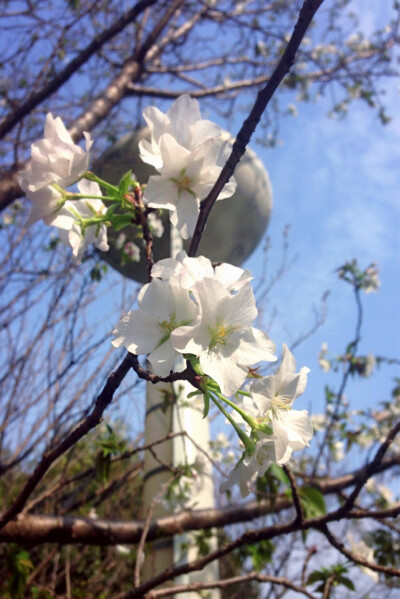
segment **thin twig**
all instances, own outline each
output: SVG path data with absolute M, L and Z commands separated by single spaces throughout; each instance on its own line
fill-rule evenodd
M 368 561 L 358 554 L 355 554 L 348 550 L 341 541 L 338 540 L 330 531 L 327 525 L 323 525 L 320 529 L 321 533 L 323 533 L 331 545 L 336 549 L 342 554 L 350 560 L 355 563 L 363 566 L 377 572 L 381 572 L 386 574 L 392 576 L 400 578 L 400 570 L 387 566 L 382 566 Z
M 302 523 L 304 519 L 304 514 L 303 510 L 294 475 L 288 467 L 284 465 L 283 469 L 289 480 L 292 492 L 292 496 L 294 505 L 296 510 L 296 517 L 295 522 Z
M 101 422 L 105 410 L 112 401 L 114 393 L 120 385 L 132 366 L 132 354 L 128 353 L 123 360 L 117 370 L 110 375 L 100 395 L 98 396 L 92 411 L 64 440 L 55 447 L 45 452 L 40 461 L 27 481 L 14 503 L 0 518 L 0 529 L 2 528 L 18 514 L 23 508 L 27 500 L 42 479 L 47 471 L 54 462 Z
M 145 597 L 147 599 L 156 599 L 190 591 L 197 591 L 214 588 L 225 589 L 232 585 L 253 581 L 264 583 L 269 583 L 279 585 L 302 594 L 310 599 L 315 599 L 315 596 L 301 586 L 295 584 L 285 578 L 261 574 L 262 573 L 253 572 L 249 574 L 211 582 L 196 582 L 167 588 L 149 592 Z

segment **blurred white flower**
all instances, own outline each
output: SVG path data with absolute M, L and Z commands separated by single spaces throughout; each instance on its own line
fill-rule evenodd
M 127 239 L 125 233 L 121 232 L 116 239 L 114 243 L 114 245 L 116 249 L 122 249 L 123 246 Z
M 140 260 L 140 249 L 135 243 L 131 241 L 128 241 L 124 244 L 123 249 L 123 253 L 130 261 L 135 262 L 139 262 Z
M 347 537 L 350 545 L 350 549 L 352 553 L 359 556 L 365 560 L 372 563 L 374 562 L 374 552 L 372 548 L 368 546 L 363 540 L 355 541 L 351 534 L 348 534 Z M 369 568 L 364 566 L 360 566 L 360 568 L 364 573 L 370 577 L 377 583 L 379 582 L 379 574 L 373 570 Z
M 316 414 L 311 416 L 311 419 L 314 430 L 319 431 L 324 430 L 324 429 L 326 425 L 326 416 L 323 414 Z
M 128 546 L 119 544 L 115 546 L 115 550 L 118 554 L 123 555 L 127 555 L 131 553 L 131 549 Z
M 365 363 L 365 365 L 363 375 L 367 379 L 372 373 L 376 365 L 376 359 L 371 353 L 366 356 Z
M 155 212 L 152 212 L 148 214 L 148 223 L 150 227 L 153 236 L 157 238 L 161 238 L 164 232 L 164 228 L 161 220 L 157 215 Z
M 333 460 L 337 462 L 338 462 L 344 459 L 345 455 L 344 450 L 344 444 L 342 441 L 338 441 L 333 444 L 331 454 Z
M 46 117 L 44 132 L 44 138 L 31 145 L 31 159 L 26 169 L 19 173 L 18 178 L 21 187 L 30 199 L 30 194 L 56 182 L 61 188 L 66 188 L 79 180 L 84 172 L 88 169 L 89 153 L 93 142 L 89 133 L 84 133 L 86 141 L 86 150 L 74 143 L 60 117 L 55 118 L 49 112 Z
M 373 292 L 377 292 L 381 284 L 379 278 L 379 270 L 376 263 L 373 263 L 366 269 L 364 278 L 363 279 L 361 287 L 367 294 Z
M 377 490 L 385 501 L 389 504 L 389 505 L 393 503 L 393 494 L 392 490 L 384 485 L 380 484 L 377 485 Z
M 318 356 L 318 360 L 319 364 L 324 372 L 329 372 L 330 368 L 331 370 L 331 365 L 329 360 L 325 357 L 327 355 L 328 351 L 328 347 L 326 342 L 324 342 L 321 347 L 320 352 Z

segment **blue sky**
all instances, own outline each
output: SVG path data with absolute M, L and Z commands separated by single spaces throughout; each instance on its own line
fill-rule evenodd
M 298 117 L 282 120 L 280 132 L 281 145 L 273 149 L 260 149 L 253 145 L 269 171 L 274 194 L 274 206 L 268 231 L 273 245 L 270 255 L 271 268 L 280 261 L 282 229 L 290 224 L 289 248 L 291 256 L 298 255 L 298 260 L 272 292 L 272 305 L 278 309 L 278 317 L 270 333 L 277 345 L 290 340 L 287 330 L 293 333 L 293 339 L 312 324 L 312 305 L 318 303 L 325 290 L 330 290 L 327 321 L 319 331 L 295 350 L 299 365 L 307 364 L 312 370 L 306 399 L 315 407 L 321 401 L 323 385 L 334 378 L 321 372 L 316 357 L 324 340 L 333 353 L 340 353 L 353 337 L 355 322 L 355 307 L 350 287 L 339 280 L 334 270 L 348 260 L 356 257 L 363 268 L 375 260 L 379 264 L 382 286 L 377 294 L 362 295 L 365 315 L 360 354 L 372 353 L 388 357 L 400 357 L 400 323 L 398 301 L 400 294 L 400 210 L 400 122 L 398 81 L 387 81 L 387 100 L 392 123 L 382 126 L 374 111 L 356 102 L 344 120 L 332 120 L 326 116 L 330 106 L 326 100 L 307 105 L 298 105 Z M 355 391 L 354 401 L 371 404 L 377 400 L 388 399 L 396 369 L 383 366 L 376 376 L 367 381 L 362 380 Z M 256 251 L 247 263 L 255 275 L 261 268 L 262 252 Z

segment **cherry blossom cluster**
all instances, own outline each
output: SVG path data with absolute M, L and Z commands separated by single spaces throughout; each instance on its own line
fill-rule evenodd
M 309 370 L 305 366 L 296 374 L 296 363 L 288 347 L 284 344 L 282 362 L 274 375 L 262 377 L 254 369 L 259 362 L 276 362 L 275 346 L 267 334 L 252 326 L 258 313 L 252 288 L 250 272 L 226 263 L 215 266 L 205 257 L 189 258 L 183 250 L 176 257 L 159 261 L 152 268 L 152 281 L 143 287 L 138 298 L 138 308 L 123 316 L 114 331 L 113 346 L 123 346 L 134 354 L 146 355 L 154 373 L 165 378 L 172 372 L 181 372 L 189 361 L 197 373 L 201 392 L 204 396 L 206 414 L 210 400 L 219 408 L 236 430 L 244 446 L 243 456 L 221 488 L 221 492 L 227 491 L 233 484 L 238 483 L 243 497 L 248 495 L 256 478 L 264 473 L 272 463 L 285 464 L 290 460 L 293 451 L 304 449 L 312 438 L 313 430 L 307 411 L 292 410 L 293 401 L 304 392 Z M 247 379 L 253 379 L 247 391 L 240 389 Z
M 139 145 L 141 159 L 156 168 L 159 174 L 150 177 L 144 196 L 145 201 L 150 207 L 171 210 L 170 220 L 183 238 L 187 239 L 193 235 L 199 211 L 200 201 L 205 198 L 214 185 L 226 161 L 228 147 L 221 128 L 211 121 L 202 119 L 197 101 L 184 94 L 177 99 L 165 115 L 157 107 L 149 107 L 144 110 L 143 114 L 151 133 L 151 141 L 142 140 Z M 232 196 L 236 188 L 236 183 L 233 178 L 225 185 L 218 198 L 220 200 Z
M 234 427 L 243 447 L 242 456 L 220 489 L 224 492 L 237 483 L 243 497 L 248 495 L 257 477 L 263 475 L 272 463 L 287 464 L 293 453 L 307 446 L 314 432 L 307 411 L 292 410 L 293 402 L 304 391 L 309 370 L 303 366 L 297 373 L 295 360 L 288 347 L 284 344 L 281 364 L 273 375 L 261 376 L 256 368 L 261 362 L 276 362 L 276 347 L 267 334 L 253 326 L 258 314 L 249 271 L 224 263 L 214 266 L 207 257 L 188 257 L 183 250 L 174 257 L 157 262 L 151 269 L 151 281 L 142 288 L 138 296 L 138 307 L 122 317 L 115 329 L 113 344 L 139 356 L 146 356 L 152 372 L 161 377 L 185 371 L 189 364 L 196 377 L 197 385 L 188 397 L 200 394 L 204 399 L 204 416 L 208 414 L 211 401 Z M 47 114 L 43 139 L 32 145 L 30 161 L 26 169 L 19 173 L 19 183 L 32 204 L 28 225 L 42 218 L 46 224 L 57 227 L 62 243 L 71 247 L 75 261 L 79 263 L 89 245 L 93 244 L 101 251 L 109 250 L 107 230 L 110 226 L 119 233 L 113 245 L 121 251 L 121 262 L 140 260 L 140 249 L 122 230 L 126 227 L 142 223 L 144 218 L 155 236 L 163 235 L 162 225 L 153 210 L 164 209 L 169 210 L 171 223 L 185 240 L 193 235 L 201 202 L 208 195 L 220 173 L 226 158 L 227 146 L 222 130 L 215 124 L 202 118 L 196 101 L 184 94 L 174 102 L 166 115 L 153 106 L 145 109 L 144 116 L 150 131 L 150 139 L 140 141 L 139 149 L 142 160 L 154 166 L 159 173 L 151 177 L 146 185 L 141 185 L 129 171 L 116 186 L 104 181 L 88 170 L 92 140 L 87 132 L 85 149 L 74 143 L 60 118 Z M 229 198 L 234 192 L 237 184 L 232 180 L 225 185 L 218 199 Z M 67 191 L 75 184 L 77 191 Z

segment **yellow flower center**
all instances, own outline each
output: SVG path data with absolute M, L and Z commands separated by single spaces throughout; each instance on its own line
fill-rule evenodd
M 291 398 L 280 395 L 276 395 L 272 401 L 270 410 L 275 417 L 278 416 L 282 412 L 291 411 L 292 402 Z
M 178 325 L 176 318 L 176 315 L 177 314 L 173 313 L 168 316 L 170 316 L 169 320 L 165 320 L 161 322 L 158 323 L 158 326 L 166 333 L 170 334 Z
M 176 184 L 178 190 L 178 194 L 179 194 L 185 191 L 193 195 L 194 195 L 193 189 L 192 189 L 195 183 L 195 179 L 188 176 L 185 169 L 183 169 L 178 177 L 169 179 Z
M 234 331 L 234 327 L 223 324 L 218 323 L 216 329 L 209 329 L 211 336 L 210 349 L 214 348 L 218 343 L 224 345 L 228 342 L 230 334 Z

